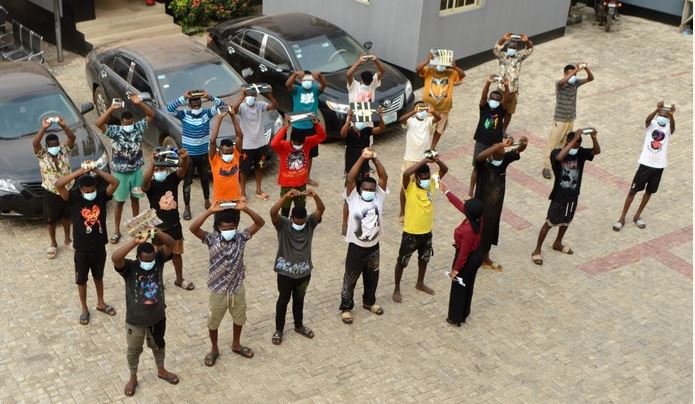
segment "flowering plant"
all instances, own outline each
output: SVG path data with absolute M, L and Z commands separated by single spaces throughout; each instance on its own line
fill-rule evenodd
M 223 21 L 243 16 L 248 15 L 250 11 L 249 7 L 248 0 L 175 0 L 170 3 L 169 7 L 172 11 L 176 20 L 182 25 L 184 31 L 192 27 L 201 26 L 207 26 L 214 22 Z

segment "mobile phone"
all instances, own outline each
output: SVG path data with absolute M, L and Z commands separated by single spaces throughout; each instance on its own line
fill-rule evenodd
M 589 65 L 586 63 L 579 63 L 578 66 L 579 69 L 583 69 L 587 67 Z
M 190 92 L 190 96 L 193 98 L 200 98 L 204 96 L 205 92 L 205 91 L 201 89 L 196 89 L 198 90 L 191 90 Z
M 418 112 L 422 111 L 426 111 L 429 112 L 430 106 L 426 104 L 418 104 L 417 106 L 417 110 Z
M 60 122 L 60 118 L 56 116 L 52 116 L 54 117 L 50 117 L 46 118 L 46 121 L 50 123 L 58 123 Z
M 238 200 L 226 200 L 224 201 L 220 201 L 220 207 L 225 208 L 223 209 L 234 208 L 237 206 Z
M 123 99 L 119 98 L 113 98 L 112 101 L 112 105 L 115 106 L 121 107 L 121 108 L 125 106 Z
M 231 108 L 229 105 L 222 105 L 216 108 L 218 114 L 225 114 L 229 112 L 230 112 Z
M 594 128 L 586 128 L 582 130 L 582 135 L 589 135 L 597 133 L 596 129 Z
M 375 55 L 367 54 L 363 55 L 360 57 L 364 60 L 373 60 L 375 59 Z
M 511 37 L 512 40 L 521 40 L 522 36 L 517 34 L 512 34 Z

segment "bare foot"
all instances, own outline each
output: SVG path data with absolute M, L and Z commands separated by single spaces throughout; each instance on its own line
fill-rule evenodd
M 138 385 L 137 378 L 135 377 L 131 377 L 124 389 L 124 394 L 129 397 L 133 396 L 135 393 L 136 389 Z
M 401 303 L 402 300 L 401 295 L 399 290 L 394 290 L 392 297 L 393 301 L 397 303 Z
M 158 370 L 158 377 L 168 382 L 169 383 L 174 385 L 179 383 L 179 379 L 177 375 L 164 369 L 160 369 L 162 370 Z
M 434 290 L 427 286 L 423 283 L 424 284 L 417 284 L 415 287 L 416 289 L 424 292 L 428 294 L 433 295 L 435 294 Z
M 320 184 L 316 181 L 310 178 L 309 178 L 307 182 L 307 184 L 312 186 L 314 187 L 318 187 L 319 185 Z

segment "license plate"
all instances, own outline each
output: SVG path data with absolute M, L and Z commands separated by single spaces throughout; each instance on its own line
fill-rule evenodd
M 384 123 L 387 125 L 396 121 L 397 119 L 397 111 L 390 111 L 392 112 L 385 113 L 384 116 Z
M 610 8 L 616 8 L 617 6 L 616 4 L 612 3 L 607 6 Z

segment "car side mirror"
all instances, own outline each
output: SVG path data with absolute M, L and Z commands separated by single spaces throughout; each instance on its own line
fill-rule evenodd
M 89 102 L 81 104 L 80 109 L 80 113 L 83 115 L 88 113 L 92 111 L 95 107 L 93 103 L 92 102 Z
M 277 65 L 276 71 L 279 72 L 288 72 L 290 71 L 290 67 L 288 65 L 283 63 L 284 64 L 281 64 Z
M 253 69 L 249 68 L 244 68 L 241 72 L 242 77 L 245 79 L 251 77 L 254 73 Z
M 368 51 L 373 47 L 373 43 L 372 41 L 368 41 L 363 44 L 364 48 Z

